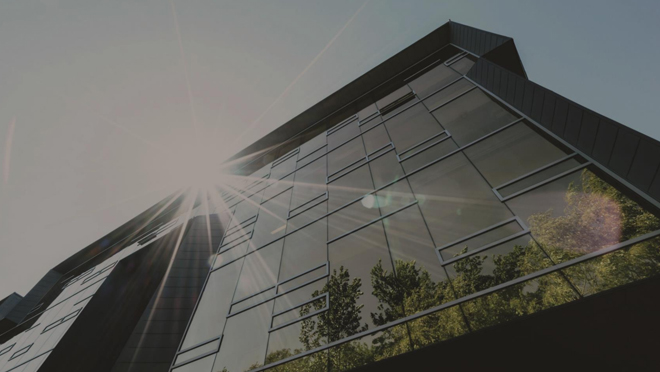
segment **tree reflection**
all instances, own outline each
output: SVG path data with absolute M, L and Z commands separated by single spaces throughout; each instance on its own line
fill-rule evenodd
M 453 278 L 434 282 L 428 271 L 413 261 L 395 260 L 393 272 L 386 270 L 380 262 L 371 269 L 370 276 L 373 291 L 369 294 L 363 293 L 361 279 L 351 277 L 350 272 L 342 267 L 333 271 L 323 289 L 313 293 L 312 298 L 328 292 L 330 301 L 329 311 L 303 320 L 299 339 L 304 349 L 286 349 L 271 351 L 266 358 L 267 364 L 367 330 L 368 326 L 360 316 L 362 296 L 374 296 L 378 301 L 377 311 L 370 314 L 374 326 L 380 326 L 453 300 L 512 280 L 539 270 L 659 229 L 660 219 L 587 170 L 581 173 L 580 181 L 569 185 L 565 198 L 566 206 L 560 216 L 553 217 L 552 210 L 533 214 L 528 221 L 533 238 L 526 245 L 516 244 L 506 254 L 492 255 L 492 266 L 485 268 L 486 256 L 475 254 L 453 263 Z M 438 312 L 433 313 L 363 338 L 275 367 L 273 371 L 331 371 L 346 370 L 409 351 L 413 347 L 425 346 L 466 333 L 469 328 L 473 330 L 503 322 L 577 299 L 581 295 L 587 295 L 652 276 L 660 273 L 660 238 L 654 238 L 552 274 L 519 284 Z M 323 307 L 322 303 L 313 303 L 302 308 L 299 315 L 304 316 Z M 466 247 L 457 256 L 468 252 Z

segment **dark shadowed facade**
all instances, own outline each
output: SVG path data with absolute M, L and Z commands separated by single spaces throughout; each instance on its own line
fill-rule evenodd
M 449 22 L 235 155 L 224 181 L 208 190 L 186 190 L 176 193 L 52 269 L 24 298 L 14 294 L 0 302 L 0 371 L 216 372 L 224 371 L 531 370 L 658 370 L 660 266 L 660 143 L 529 81 L 512 38 Z

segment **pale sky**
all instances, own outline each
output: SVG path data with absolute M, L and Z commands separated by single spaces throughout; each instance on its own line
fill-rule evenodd
M 297 0 L 175 1 L 161 0 L 123 1 L 20 0 L 0 2 L 0 154 L 3 170 L 0 186 L 0 299 L 15 291 L 23 296 L 52 267 L 162 199 L 184 183 L 195 163 L 212 167 L 445 23 L 448 19 L 514 38 L 530 79 L 583 105 L 653 137 L 660 138 L 660 80 L 657 67 L 660 56 L 660 3 L 656 0 L 623 1 L 595 0 L 514 1 L 474 0 L 340 1 Z

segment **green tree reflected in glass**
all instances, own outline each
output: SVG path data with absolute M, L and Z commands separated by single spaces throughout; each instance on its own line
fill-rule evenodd
M 418 267 L 415 261 L 394 261 L 394 272 L 386 270 L 379 261 L 370 271 L 372 294 L 379 302 L 377 311 L 370 314 L 373 325 L 381 326 L 439 305 L 510 281 L 548 267 L 660 229 L 659 218 L 586 169 L 580 174 L 579 181 L 570 183 L 564 197 L 566 204 L 562 215 L 554 217 L 551 210 L 532 214 L 528 220 L 532 237 L 519 244 L 519 238 L 502 254 L 483 252 L 466 257 L 452 264 L 450 279 L 435 282 L 425 269 Z M 497 291 L 488 295 L 407 322 L 385 330 L 273 368 L 268 371 L 343 371 L 403 353 L 478 329 L 505 322 L 611 288 L 660 274 L 660 236 L 559 271 Z M 352 278 L 348 270 L 342 267 L 332 272 L 326 285 L 311 297 L 329 293 L 330 305 L 328 311 L 303 320 L 299 339 L 304 349 L 284 349 L 268 352 L 265 363 L 269 364 L 367 330 L 368 326 L 361 317 L 362 281 L 358 278 Z M 316 302 L 302 307 L 300 317 L 321 309 L 324 304 Z M 457 256 L 467 253 L 466 247 Z

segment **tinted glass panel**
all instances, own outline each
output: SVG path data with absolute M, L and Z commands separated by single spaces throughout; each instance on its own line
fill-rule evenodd
M 427 98 L 423 101 L 425 106 L 430 110 L 436 108 L 441 105 L 447 102 L 474 87 L 474 85 L 465 79 L 461 79 L 440 91 L 434 94 Z
M 367 153 L 370 154 L 375 151 L 380 149 L 386 145 L 391 142 L 388 134 L 384 126 L 381 125 L 368 131 L 362 135 L 366 149 Z
M 398 152 L 400 153 L 428 138 L 444 130 L 427 110 L 424 105 L 420 103 L 409 108 L 385 122 L 386 127 Z
M 458 148 L 454 142 L 450 139 L 439 142 L 430 141 L 428 145 L 421 146 L 417 149 L 413 150 L 410 154 L 404 154 L 408 157 L 401 163 L 406 172 L 409 173 L 420 168 L 421 167 L 450 153 Z
M 284 238 L 284 248 L 279 278 L 280 281 L 293 277 L 297 274 L 318 266 L 323 263 L 327 262 L 327 228 L 325 220 L 321 220 L 289 235 Z
M 512 122 L 517 119 L 515 116 L 494 101 L 479 89 L 475 89 L 433 112 L 433 114 L 438 120 L 450 133 L 459 146 L 463 146 L 487 134 Z
M 527 125 L 521 122 L 498 133 L 464 150 L 466 154 L 493 187 L 497 186 L 566 156 L 566 152 L 552 144 Z
M 562 262 L 627 240 L 640 235 L 657 230 L 660 226 L 660 220 L 653 214 L 640 206 L 614 187 L 587 169 L 571 174 L 517 197 L 507 202 L 511 209 L 527 223 L 534 237 L 555 262 Z
M 342 127 L 338 129 L 331 129 L 327 132 L 332 132 L 328 136 L 327 140 L 328 142 L 328 152 L 334 149 L 340 145 L 360 134 L 360 131 L 358 127 L 358 123 L 357 119 L 353 119 L 347 124 L 340 124 Z
M 220 270 L 211 273 L 205 289 L 181 347 L 183 349 L 196 345 L 199 343 L 221 335 L 225 320 L 226 315 L 228 314 L 231 301 L 242 264 L 242 259 L 226 266 Z
M 287 223 L 287 213 L 289 209 L 289 205 L 292 191 L 289 190 L 271 199 L 267 203 L 262 204 L 259 216 L 255 225 L 255 230 L 252 239 L 252 248 L 258 248 L 284 235 Z
M 460 75 L 451 69 L 441 64 L 418 78 L 410 82 L 409 84 L 419 97 L 423 98 L 436 91 L 444 87 L 456 79 L 460 77 Z
M 436 245 L 440 246 L 451 242 L 504 220 L 512 217 L 509 211 L 495 196 L 489 186 L 469 162 L 463 154 L 459 153 L 430 166 L 408 178 L 430 229 Z
M 325 156 L 300 169 L 296 173 L 293 194 L 290 209 L 292 210 L 320 195 L 326 192 L 326 161 Z
M 334 181 L 328 185 L 329 193 L 329 204 L 330 212 L 366 194 L 374 189 L 372 180 L 368 165 L 364 165 L 357 169 Z
M 282 251 L 283 241 L 280 240 L 262 249 L 256 251 L 246 256 L 234 298 L 234 302 L 259 292 L 274 285 L 277 280 L 280 261 Z
M 328 175 L 331 175 L 348 166 L 358 160 L 365 157 L 366 155 L 362 139 L 358 137 L 352 140 L 328 154 Z
M 372 270 L 384 270 L 392 272 L 392 266 L 383 229 L 382 223 L 378 222 L 369 226 L 332 243 L 328 247 L 329 252 L 331 273 L 327 287 L 330 297 L 330 313 L 338 316 L 344 312 L 349 312 L 349 316 L 353 319 L 352 326 L 345 329 L 339 329 L 343 325 L 335 324 L 336 331 L 330 341 L 348 336 L 375 325 L 369 313 L 381 314 L 386 310 L 377 308 L 380 303 L 387 309 L 387 305 L 376 297 L 372 285 Z
M 246 371 L 263 364 L 266 352 L 268 337 L 268 330 L 270 322 L 273 303 L 270 301 L 228 319 L 224 332 L 224 338 L 215 362 L 214 368 L 219 371 L 222 371 L 224 367 L 228 372 L 241 371 Z M 231 339 L 231 343 L 226 341 Z

